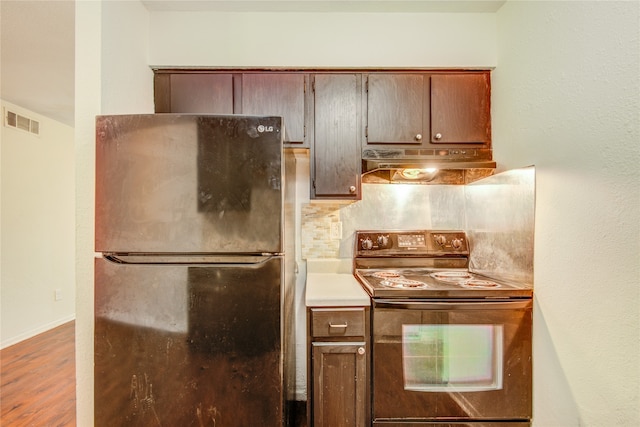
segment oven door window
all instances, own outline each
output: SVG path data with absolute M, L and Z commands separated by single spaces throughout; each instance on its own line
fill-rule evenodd
M 502 388 L 503 325 L 480 324 L 472 325 L 402 325 L 402 353 L 404 380 L 404 390 L 431 392 L 454 391 L 462 392 L 496 390 Z

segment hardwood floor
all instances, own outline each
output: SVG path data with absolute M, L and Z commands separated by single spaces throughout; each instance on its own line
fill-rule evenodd
M 23 427 L 71 427 L 76 425 L 75 390 L 75 322 L 72 321 L 0 351 L 0 401 L 1 411 L 0 426 Z M 306 402 L 294 402 L 290 422 L 293 427 L 306 427 Z
M 0 401 L 1 411 L 0 426 L 37 426 L 57 427 L 76 426 L 75 392 L 75 322 L 72 321 L 0 351 Z

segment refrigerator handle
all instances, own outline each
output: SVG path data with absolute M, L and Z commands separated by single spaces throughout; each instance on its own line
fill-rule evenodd
M 111 262 L 122 264 L 174 265 L 208 265 L 236 267 L 240 265 L 248 267 L 255 266 L 259 266 L 274 258 L 282 256 L 282 254 L 249 254 L 245 255 L 231 254 L 136 254 L 104 253 L 103 258 Z

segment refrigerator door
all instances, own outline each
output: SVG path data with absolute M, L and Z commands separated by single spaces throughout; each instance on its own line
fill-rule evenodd
M 180 115 L 176 114 L 150 114 L 144 115 L 98 116 L 96 126 L 96 252 L 116 253 L 282 253 L 282 247 L 282 119 L 277 117 Z
M 118 264 L 100 257 L 95 260 L 95 426 L 148 426 L 153 425 L 176 426 L 203 425 L 234 426 L 283 426 L 282 348 L 280 310 L 283 257 L 266 257 L 262 261 L 252 264 L 205 264 L 195 265 L 173 264 Z

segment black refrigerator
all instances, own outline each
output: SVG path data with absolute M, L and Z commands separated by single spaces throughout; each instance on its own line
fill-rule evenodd
M 149 114 L 98 116 L 96 122 L 95 299 L 94 372 L 95 426 L 282 426 L 288 424 L 288 401 L 295 383 L 293 304 L 295 287 L 293 245 L 293 162 L 283 151 L 283 125 L 280 117 Z

